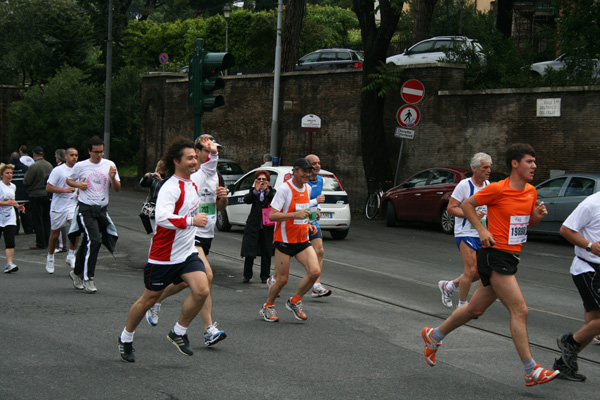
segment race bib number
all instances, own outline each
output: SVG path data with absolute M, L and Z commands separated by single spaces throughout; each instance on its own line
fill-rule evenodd
M 317 222 L 317 211 L 318 207 L 316 206 L 312 207 L 309 207 L 310 214 L 309 218 L 311 223 L 314 223 L 316 220 Z
M 207 214 L 207 217 L 215 216 L 216 214 L 216 203 L 212 202 L 214 203 L 200 203 L 199 206 L 199 213 L 203 213 Z
M 306 204 L 296 204 L 296 210 L 294 211 L 299 211 L 308 209 L 310 208 L 308 203 L 304 203 Z M 308 218 L 303 218 L 305 219 L 294 219 L 294 223 L 295 225 L 300 224 L 298 225 L 308 224 L 309 220 Z
M 529 223 L 530 217 L 529 215 L 525 216 L 511 216 L 510 221 L 508 240 L 508 245 L 515 245 L 525 243 L 527 239 L 527 228 Z
M 487 229 L 487 207 L 485 204 L 484 206 L 480 206 L 476 207 L 476 211 L 482 210 L 486 212 L 486 214 L 480 221 L 484 227 L 485 228 Z M 474 225 L 470 225 L 470 229 L 473 230 L 477 230 L 472 226 Z

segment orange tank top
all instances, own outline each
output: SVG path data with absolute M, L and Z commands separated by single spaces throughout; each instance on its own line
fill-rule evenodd
M 307 242 L 309 239 L 308 231 L 309 219 L 293 219 L 276 223 L 274 234 L 274 242 L 293 243 L 300 243 Z M 298 211 L 309 208 L 309 202 L 308 185 L 304 184 L 305 192 L 300 192 L 288 181 L 283 184 L 287 184 L 291 190 L 292 194 L 292 199 L 287 207 L 284 206 L 282 212 L 286 213 Z

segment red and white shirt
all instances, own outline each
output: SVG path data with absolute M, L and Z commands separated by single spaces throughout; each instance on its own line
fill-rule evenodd
M 199 188 L 205 185 L 205 181 L 211 179 L 216 173 L 218 155 L 211 154 L 208 161 L 202 164 L 199 171 L 193 174 L 190 181 L 174 175 L 163 184 L 158 195 L 155 210 L 156 232 L 152 239 L 149 254 L 148 262 L 154 264 L 177 264 L 185 261 L 190 254 L 197 252 L 194 245 L 194 239 L 196 228 L 193 224 L 193 217 L 200 212 L 199 207 L 200 203 Z

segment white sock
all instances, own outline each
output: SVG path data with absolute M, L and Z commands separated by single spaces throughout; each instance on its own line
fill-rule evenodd
M 54 254 L 52 254 L 48 253 L 47 258 L 47 260 L 54 260 Z
M 460 307 L 464 305 L 468 304 L 468 301 L 464 301 L 464 302 L 459 300 L 458 308 L 459 307 Z
M 123 332 L 122 332 L 120 337 L 122 343 L 131 343 L 133 340 L 134 335 L 135 331 L 131 333 L 127 332 L 125 328 L 124 328 Z
M 448 283 L 446 285 L 446 290 L 451 291 L 449 292 L 453 292 L 455 289 L 456 288 L 453 282 L 454 281 L 448 281 Z
M 315 283 L 313 286 L 314 289 L 318 288 L 320 284 L 321 283 Z
M 173 332 L 177 335 L 181 336 L 185 335 L 187 331 L 187 327 L 184 327 L 177 322 L 174 327 L 173 330 Z
M 161 303 L 155 303 L 153 307 L 156 308 L 156 311 L 160 311 L 161 305 Z
M 75 253 L 75 250 L 73 250 L 69 249 L 68 251 L 68 255 L 70 256 L 73 255 L 74 257 Z

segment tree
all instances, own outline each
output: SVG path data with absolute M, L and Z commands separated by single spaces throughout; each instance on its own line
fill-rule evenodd
M 414 44 L 430 37 L 430 32 L 432 19 L 437 0 L 416 0 L 414 4 L 414 20 L 413 35 L 412 39 Z
M 388 48 L 402 12 L 403 0 L 379 0 L 379 8 L 381 20 L 378 26 L 375 20 L 375 5 L 373 0 L 353 0 L 354 10 L 358 18 L 361 30 L 363 48 L 365 56 L 363 65 L 362 80 L 362 87 L 368 86 L 370 79 L 370 75 L 377 73 L 377 68 L 385 63 Z M 363 166 L 367 177 L 373 177 L 381 181 L 392 180 L 392 170 L 388 161 L 391 157 L 386 141 L 383 120 L 383 114 L 385 98 L 379 96 L 377 91 L 371 90 L 362 90 L 361 95 L 360 115 L 361 145 L 363 156 Z
M 282 44 L 281 67 L 281 72 L 290 72 L 294 70 L 294 67 L 298 58 L 298 51 L 300 44 L 300 38 L 302 30 L 302 24 L 304 16 L 305 6 L 304 0 L 289 0 L 285 12 L 285 19 L 282 34 Z

